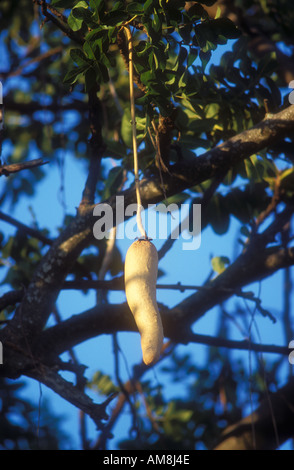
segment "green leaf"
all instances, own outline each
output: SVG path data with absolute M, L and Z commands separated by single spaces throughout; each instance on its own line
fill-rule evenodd
M 294 190 L 294 170 L 293 168 L 289 168 L 289 169 L 283 171 L 281 175 L 280 176 L 280 188 L 283 190 L 287 191 L 291 190 L 292 194 Z
M 93 13 L 89 10 L 83 7 L 80 7 L 76 6 L 72 11 L 75 18 L 83 20 L 87 25 L 92 26 L 96 26 L 96 24 L 93 20 Z
M 100 49 L 98 41 L 97 42 L 93 41 L 85 41 L 83 45 L 83 49 L 89 59 L 92 59 L 98 61 L 100 60 Z
M 190 195 L 185 193 L 180 193 L 163 200 L 160 204 L 165 204 L 163 205 L 168 206 L 172 204 L 175 205 L 179 206 L 189 199 L 190 199 Z M 173 210 L 177 208 L 175 207 L 171 209 Z M 159 211 L 160 213 L 160 210 Z
M 213 269 L 216 273 L 220 274 L 225 271 L 226 267 L 230 264 L 230 261 L 228 257 L 222 256 L 216 256 L 218 257 L 213 257 L 211 260 L 211 264 Z
M 198 20 L 207 15 L 204 9 L 200 4 L 201 3 L 195 3 L 195 4 L 191 6 L 188 10 L 188 15 L 193 21 Z
M 81 0 L 73 7 L 68 18 L 68 24 L 70 28 L 74 31 L 78 31 L 82 27 L 83 19 L 82 17 L 79 17 L 75 15 L 75 10 L 79 9 L 78 10 L 78 11 L 82 9 L 87 10 L 88 6 L 86 2 L 82 0 Z
M 225 38 L 230 39 L 236 39 L 240 37 L 241 33 L 240 31 L 235 25 L 229 18 L 224 17 L 222 18 L 218 18 L 212 21 L 211 22 L 211 27 L 215 34 L 224 36 Z
M 147 70 L 147 71 L 142 73 L 140 77 L 142 83 L 148 86 L 150 82 L 154 81 L 156 80 L 156 76 L 153 70 Z
M 205 69 L 211 57 L 211 51 L 204 52 L 203 50 L 200 50 L 199 56 L 202 63 L 203 71 L 205 71 Z
M 142 14 L 144 13 L 144 5 L 141 4 L 137 2 L 132 2 L 128 4 L 126 9 L 131 15 Z
M 189 76 L 189 74 L 187 70 L 184 70 L 186 71 L 182 74 L 178 83 L 179 88 L 182 88 L 186 87 Z
M 103 0 L 90 0 L 90 8 L 92 8 L 96 10 L 96 11 L 100 11 L 101 9 L 105 7 L 105 1 Z
M 105 27 L 98 27 L 90 31 L 86 36 L 86 42 L 91 43 L 89 42 L 95 41 L 101 38 L 107 38 L 108 36 L 109 28 Z
M 89 64 L 90 61 L 89 60 L 81 49 L 75 48 L 77 49 L 71 49 L 70 51 L 70 55 L 72 59 L 78 66 L 82 66 L 86 64 Z
M 175 84 L 177 77 L 177 73 L 175 71 L 167 70 L 165 76 L 166 74 L 167 81 L 165 83 L 166 86 L 171 86 Z
M 138 44 L 134 46 L 134 49 L 136 53 L 137 57 L 142 57 L 147 54 L 149 55 L 150 51 L 151 50 L 153 46 L 148 42 L 143 40 L 141 40 Z
M 216 194 L 211 200 L 207 207 L 207 209 L 204 213 L 202 218 L 203 220 L 203 226 L 210 224 L 214 232 L 219 235 L 226 233 L 229 227 L 230 221 L 230 215 L 226 207 L 226 202 L 224 196 L 220 195 L 221 194 Z
M 72 10 L 68 18 L 68 24 L 70 28 L 74 31 L 77 31 L 81 29 L 83 21 L 82 19 L 75 18 L 74 14 L 73 16 L 73 12 Z
M 129 108 L 126 108 L 124 112 L 121 124 L 121 135 L 124 142 L 127 147 L 132 147 L 132 132 L 131 113 Z M 145 138 L 148 131 L 148 127 L 150 124 L 150 118 L 147 113 L 145 117 L 136 116 L 136 126 L 137 140 L 141 140 Z
M 104 141 L 107 147 L 107 156 L 116 159 L 126 158 L 126 147 L 121 143 L 123 142 L 118 142 L 105 138 L 104 137 Z
M 148 17 L 143 23 L 146 29 L 148 37 L 149 37 L 151 43 L 156 45 L 160 40 L 161 39 L 161 35 L 159 31 L 158 32 L 154 29 L 154 25 L 156 22 L 154 23 L 154 19 L 152 22 Z
M 148 1 L 144 2 L 144 11 L 146 15 L 149 15 L 153 9 L 153 2 L 154 4 L 153 0 L 146 0 Z
M 244 164 L 246 173 L 248 178 L 251 182 L 255 181 L 260 182 L 263 180 L 263 167 L 262 163 L 255 154 L 246 159 L 244 160 Z
M 101 372 L 102 371 L 97 371 L 94 375 L 92 380 L 89 385 L 90 388 L 95 390 L 95 389 L 106 396 L 116 392 L 118 389 L 114 384 L 110 376 Z
M 85 64 L 85 65 L 77 67 L 75 67 L 67 72 L 63 80 L 64 83 L 71 84 L 71 85 L 75 83 L 78 79 L 80 75 L 84 74 L 91 66 L 89 64 Z
M 52 0 L 51 3 L 51 5 L 57 8 L 65 8 L 63 9 L 73 8 L 73 6 L 79 1 L 77 0 Z
M 73 8 L 73 9 L 77 8 L 81 8 L 88 9 L 88 6 L 86 1 L 84 0 L 80 0 Z
M 112 10 L 106 14 L 104 18 L 104 21 L 106 25 L 114 26 L 118 26 L 119 25 L 123 22 L 129 19 L 129 15 L 126 11 L 122 10 Z
M 121 135 L 125 145 L 130 148 L 132 147 L 132 130 L 131 117 L 131 113 L 129 108 L 126 108 L 123 115 L 121 123 Z
M 187 46 L 190 43 L 191 37 L 190 35 L 192 30 L 192 24 L 187 24 L 183 27 L 179 28 L 179 31 L 178 31 L 184 42 Z
M 194 31 L 195 31 L 195 35 L 193 38 L 193 42 L 196 47 L 200 47 L 201 48 L 205 47 L 207 34 L 207 29 L 206 24 L 202 23 L 200 24 L 195 26 Z
M 187 66 L 190 67 L 194 62 L 198 56 L 198 49 L 193 47 L 190 47 L 190 50 L 187 59 Z
M 160 17 L 156 9 L 154 9 L 154 15 L 152 23 L 153 28 L 156 33 L 157 33 L 161 30 L 162 24 Z
M 102 200 L 107 199 L 117 192 L 123 180 L 123 170 L 124 170 L 123 166 L 116 166 L 109 171 L 107 180 L 106 181 L 102 197 Z
M 156 47 L 154 44 L 153 49 L 153 55 L 157 65 L 156 69 L 165 70 L 166 66 L 166 56 L 163 48 L 163 44 L 159 43 Z
M 207 52 L 214 50 L 216 50 L 217 46 L 217 42 L 215 42 L 207 40 L 206 43 L 207 44 L 203 47 L 202 52 L 206 53 Z

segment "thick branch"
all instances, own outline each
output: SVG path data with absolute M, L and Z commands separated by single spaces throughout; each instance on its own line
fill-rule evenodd
M 126 302 L 122 304 L 100 305 L 93 308 L 80 314 L 75 315 L 59 324 L 49 328 L 42 332 L 35 347 L 34 354 L 38 357 L 42 356 L 47 359 L 58 355 L 80 343 L 101 334 L 109 334 L 119 331 L 136 331 L 136 327 Z M 214 337 L 207 335 L 196 334 L 186 331 L 176 335 L 174 334 L 169 335 L 169 323 L 170 311 L 162 310 L 161 313 L 166 335 L 173 341 L 184 344 L 193 343 L 225 348 L 278 354 L 288 356 L 290 351 L 287 346 L 279 346 L 275 345 L 254 343 L 248 340 L 242 340 L 240 341 Z
M 232 348 L 245 349 L 283 354 L 288 354 L 290 350 L 286 347 L 270 345 L 260 345 L 245 341 L 230 341 L 223 338 L 214 338 L 203 335 L 196 335 L 192 333 L 189 327 L 193 322 L 211 308 L 218 305 L 234 294 L 234 288 L 239 289 L 244 285 L 252 283 L 257 277 L 262 278 L 269 276 L 278 270 L 294 264 L 294 248 L 282 249 L 268 249 L 260 254 L 247 258 L 249 264 L 245 265 L 243 255 L 234 264 L 221 274 L 207 286 L 170 310 L 160 306 L 164 329 L 166 338 L 170 338 L 173 342 L 186 344 L 190 342 Z M 7 327 L 2 330 L 0 337 L 6 352 L 7 376 L 18 376 L 23 369 L 31 368 L 35 358 L 44 363 L 54 362 L 57 356 L 76 345 L 100 334 L 111 334 L 117 331 L 136 331 L 136 326 L 127 304 L 114 305 L 103 304 L 77 315 L 53 327 L 46 329 L 35 338 L 25 356 L 23 351 L 14 350 L 11 345 L 20 343 L 5 333 L 5 331 L 14 332 L 13 323 L 14 319 L 9 322 Z M 20 328 L 22 328 L 21 307 L 17 315 L 20 315 Z M 22 346 L 27 349 L 28 341 L 24 341 Z M 240 282 L 235 283 L 240 275 Z
M 294 379 L 292 378 L 289 383 L 275 393 L 268 396 L 261 404 L 258 409 L 251 414 L 234 425 L 230 426 L 224 431 L 220 442 L 215 448 L 215 450 L 271 450 L 275 449 L 294 435 L 293 420 L 294 422 Z M 254 427 L 254 433 L 252 432 Z
M 255 348 L 255 345 L 246 341 L 228 342 L 224 339 L 211 338 L 204 335 L 193 335 L 189 326 L 210 309 L 216 306 L 236 293 L 242 287 L 255 281 L 257 277 L 262 278 L 268 277 L 278 270 L 294 264 L 294 248 L 285 249 L 267 250 L 258 257 L 248 258 L 248 265 L 243 264 L 242 270 L 240 260 L 199 291 L 169 310 L 161 306 L 161 314 L 164 328 L 165 336 L 173 341 L 180 343 L 198 342 L 204 344 L 222 347 L 230 347 L 241 349 Z M 137 331 L 133 318 L 126 304 L 107 304 L 95 307 L 80 314 L 75 315 L 60 324 L 46 330 L 38 338 L 37 348 L 41 348 L 43 355 L 58 355 L 77 344 L 100 334 L 109 334 L 119 331 Z M 268 345 L 264 351 L 282 354 L 287 354 L 288 348 Z M 263 345 L 256 345 L 256 350 L 262 351 Z M 240 274 L 240 282 L 237 280 Z M 184 325 L 181 330 L 180 325 Z

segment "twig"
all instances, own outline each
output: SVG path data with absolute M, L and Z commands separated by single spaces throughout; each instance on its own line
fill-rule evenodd
M 269 204 L 264 211 L 260 213 L 255 222 L 255 229 L 257 229 L 268 216 L 275 210 L 277 206 L 280 201 L 280 178 L 278 174 L 275 180 L 274 193 L 271 200 Z
M 26 61 L 26 62 L 21 65 L 15 70 L 11 71 L 6 74 L 1 73 L 3 77 L 8 78 L 19 76 L 25 68 L 35 63 L 41 62 L 42 60 L 46 59 L 51 56 L 62 52 L 63 49 L 62 46 L 57 46 L 56 48 L 50 49 L 44 53 L 39 55 L 39 56 Z
M 87 380 L 84 375 L 85 366 L 79 363 L 73 348 L 68 349 L 68 353 L 71 359 L 70 363 L 66 364 L 66 366 L 59 364 L 63 370 L 69 370 L 75 373 L 76 379 L 76 387 L 84 394 L 85 387 Z M 79 426 L 82 445 L 84 450 L 88 450 L 88 441 L 86 435 L 86 415 L 84 411 L 80 409 L 79 412 Z M 58 310 L 56 304 L 52 310 L 55 319 L 57 324 L 62 323 L 62 319 Z
M 48 22 L 48 20 L 49 20 L 57 26 L 61 31 L 65 33 L 68 37 L 81 45 L 84 43 L 84 39 L 79 35 L 73 31 L 67 26 L 66 22 L 66 18 L 62 15 L 49 4 L 45 3 L 47 2 L 43 0 L 33 0 L 34 2 L 41 6 L 42 13 Z M 47 9 L 51 10 L 53 14 L 49 13 Z
M 24 374 L 44 384 L 66 400 L 90 416 L 98 428 L 102 428 L 102 420 L 107 420 L 108 416 L 105 409 L 108 403 L 106 400 L 104 403 L 98 404 L 94 403 L 90 397 L 76 387 L 71 383 L 61 377 L 56 370 L 43 365 L 41 370 L 37 368 L 33 370 L 27 371 Z
M 139 430 L 137 424 L 138 419 L 137 416 L 137 411 L 135 405 L 132 401 L 130 392 L 126 389 L 121 379 L 119 371 L 119 358 L 120 348 L 118 342 L 116 333 L 114 333 L 113 336 L 113 347 L 114 351 L 115 367 L 115 376 L 119 387 L 129 405 L 132 416 L 133 424 L 132 423 L 132 428 L 137 430 L 138 432 Z
M 31 115 L 37 111 L 42 110 L 50 111 L 54 113 L 56 112 L 72 110 L 79 111 L 84 119 L 84 114 L 88 109 L 88 105 L 85 101 L 72 100 L 72 102 L 60 104 L 55 102 L 48 104 L 41 104 L 35 101 L 31 101 L 28 103 L 18 103 L 11 101 L 8 96 L 5 101 L 5 111 L 16 111 L 20 113 L 20 114 Z
M 197 334 L 192 332 L 188 332 L 184 334 L 184 338 L 182 338 L 182 342 L 185 341 L 188 343 L 204 344 L 208 346 L 218 347 L 222 347 L 230 349 L 234 349 L 247 351 L 249 350 L 258 352 L 278 354 L 285 356 L 289 356 L 290 349 L 286 346 L 282 346 L 267 344 L 252 343 L 250 339 L 245 339 L 240 341 L 236 340 L 232 340 L 224 338 L 220 338 L 207 335 Z M 173 338 L 173 341 L 176 341 L 176 338 Z
M 20 290 L 12 291 L 8 292 L 1 297 L 0 300 L 0 311 L 2 311 L 2 310 L 10 305 L 14 305 L 19 302 L 20 302 L 24 294 L 24 290 L 22 289 Z
M 161 153 L 160 144 L 159 133 L 156 127 L 154 119 L 152 121 L 152 126 L 155 133 L 155 137 L 156 149 L 155 147 L 156 153 L 156 159 L 158 168 L 160 171 L 160 175 L 162 181 L 162 175 L 161 170 L 163 170 L 165 172 L 169 172 L 169 171 L 162 158 Z
M 3 176 L 8 176 L 11 174 L 27 169 L 31 169 L 49 163 L 49 161 L 45 161 L 41 159 L 36 159 L 29 161 L 20 163 L 16 163 L 8 165 L 4 165 L 0 166 L 0 176 L 5 175 Z
M 160 434 L 158 435 L 162 434 L 155 417 L 153 416 L 151 408 L 149 405 L 148 401 L 146 399 L 141 383 L 138 381 L 136 381 L 136 388 L 138 392 L 142 399 L 142 401 L 146 410 L 147 417 L 148 417 L 151 424 L 151 426 L 155 433 Z
M 39 240 L 45 244 L 48 245 L 52 245 L 53 241 L 41 233 L 40 231 L 27 226 L 10 216 L 0 211 L 0 220 L 2 220 L 18 228 L 18 229 L 23 231 L 29 235 Z
M 92 450 L 96 449 L 104 449 L 106 441 L 109 437 L 112 429 L 120 415 L 127 401 L 125 393 L 121 392 L 118 397 L 118 400 L 107 423 L 103 429 L 98 439 L 94 445 L 93 444 Z M 139 380 L 143 375 L 146 371 L 150 370 L 150 366 L 147 366 L 142 362 L 133 367 L 133 377 L 124 384 L 124 389 L 129 395 L 138 392 L 137 384 Z M 162 361 L 170 352 L 170 344 L 168 341 L 163 347 L 163 353 L 159 359 L 158 362 Z
M 286 267 L 283 274 L 283 290 L 284 294 L 283 303 L 283 313 L 282 313 L 284 333 L 284 339 L 288 345 L 294 336 L 294 331 L 292 321 L 292 316 L 291 314 L 293 309 L 292 305 L 292 299 L 293 285 L 291 271 L 290 267 Z M 285 228 L 281 235 L 282 235 L 282 242 L 283 246 L 284 246 L 286 250 L 290 241 L 290 222 Z M 289 362 L 288 375 L 289 379 L 292 374 L 292 366 Z

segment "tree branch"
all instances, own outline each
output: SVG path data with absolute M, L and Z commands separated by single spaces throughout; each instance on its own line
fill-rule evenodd
M 90 147 L 90 162 L 88 175 L 79 209 L 79 210 L 83 210 L 83 206 L 93 204 L 95 199 L 96 186 L 100 172 L 101 163 L 101 159 L 106 148 L 106 146 L 103 141 L 102 134 L 101 111 L 100 101 L 97 95 L 98 89 L 98 85 L 94 85 L 88 94 L 90 130 L 91 132 Z
M 170 313 L 171 320 L 176 322 L 173 326 L 174 334 L 180 334 L 178 323 L 184 324 L 186 328 L 205 314 L 208 310 L 230 298 L 233 292 L 237 292 L 244 286 L 263 279 L 272 275 L 278 270 L 294 264 L 294 248 L 285 249 L 271 248 L 259 251 L 257 246 L 257 249 L 240 255 L 235 262 L 231 265 L 222 273 L 204 285 L 207 289 L 196 292 L 172 309 Z
M 75 315 L 59 324 L 44 330 L 40 335 L 34 350 L 34 355 L 49 360 L 61 354 L 65 351 L 84 341 L 102 334 L 109 334 L 119 331 L 137 331 L 134 323 L 126 303 L 110 305 L 106 304 L 97 306 L 80 314 Z M 254 343 L 247 339 L 239 341 L 199 334 L 195 334 L 190 331 L 182 331 L 178 334 L 168 335 L 168 329 L 170 311 L 166 310 L 161 312 L 163 324 L 167 331 L 166 337 L 169 337 L 173 343 L 182 344 L 194 343 L 223 348 L 278 354 L 288 356 L 290 352 L 289 346 L 281 346 L 275 345 Z
M 165 334 L 173 341 L 181 343 L 196 342 L 211 344 L 212 340 L 216 346 L 233 347 L 240 349 L 248 349 L 252 343 L 242 341 L 233 343 L 226 340 L 208 337 L 201 335 L 194 335 L 189 327 L 207 311 L 235 294 L 239 296 L 239 290 L 246 285 L 263 278 L 270 276 L 278 270 L 294 264 L 294 248 L 281 249 L 277 248 L 271 248 L 260 253 L 259 257 L 255 254 L 245 258 L 242 254 L 238 260 L 221 274 L 201 288 L 198 292 L 181 302 L 172 309 L 160 308 Z M 117 331 L 136 331 L 135 324 L 126 304 L 116 305 L 100 305 L 81 314 L 75 315 L 62 323 L 44 331 L 39 338 L 40 348 L 45 348 L 44 354 L 52 353 L 57 355 L 73 346 L 94 336 L 113 333 Z M 281 348 L 273 346 L 266 346 L 265 351 L 287 354 L 288 348 Z M 252 346 L 262 352 L 263 345 Z
M 23 115 L 23 114 L 30 115 L 34 114 L 37 110 L 57 112 L 72 110 L 79 111 L 80 113 L 84 113 L 88 110 L 88 106 L 86 102 L 75 100 L 69 103 L 65 103 L 61 104 L 59 103 L 53 102 L 49 104 L 43 104 L 36 101 L 32 101 L 28 103 L 17 103 L 6 98 L 5 101 L 5 111 L 16 111 Z
M 103 404 L 95 404 L 87 395 L 72 384 L 61 377 L 58 372 L 46 366 L 42 365 L 40 369 L 36 369 L 26 372 L 25 375 L 34 379 L 42 383 L 54 391 L 60 396 L 84 412 L 92 418 L 98 429 L 102 427 L 102 420 L 107 420 L 108 416 L 105 409 L 109 402 L 109 399 Z
M 66 17 L 65 17 L 53 7 L 44 0 L 33 0 L 34 2 L 41 6 L 42 13 L 47 21 L 51 21 L 59 29 L 71 39 L 81 45 L 84 43 L 83 38 L 77 33 L 73 31 L 67 26 Z M 51 13 L 47 10 L 51 10 Z
M 23 70 L 33 64 L 38 63 L 54 55 L 58 54 L 62 52 L 62 46 L 58 46 L 45 52 L 41 54 L 37 57 L 35 57 L 26 61 L 22 64 L 16 69 L 14 69 L 6 73 L 1 74 L 5 79 L 18 76 L 22 74 L 23 76 Z
M 292 378 L 287 385 L 263 400 L 258 409 L 237 423 L 225 429 L 222 435 L 221 441 L 217 444 L 214 450 L 272 450 L 276 448 L 294 435 L 293 427 L 294 413 L 294 379 Z M 254 439 L 252 433 L 252 426 L 254 426 Z M 277 438 L 276 431 L 277 431 L 279 443 Z
M 1 295 L 0 302 L 0 312 L 4 309 L 10 305 L 14 305 L 22 300 L 24 294 L 24 290 L 22 289 L 18 290 L 8 292 L 2 296 Z
M 39 240 L 46 245 L 50 245 L 54 242 L 50 239 L 44 235 L 38 230 L 32 228 L 22 223 L 10 216 L 0 211 L 0 220 L 2 220 L 14 226 L 20 230 L 35 238 Z
M 0 176 L 5 175 L 3 176 L 8 176 L 11 174 L 27 169 L 31 169 L 49 163 L 49 161 L 45 161 L 42 159 L 36 159 L 30 161 L 5 165 L 0 166 Z

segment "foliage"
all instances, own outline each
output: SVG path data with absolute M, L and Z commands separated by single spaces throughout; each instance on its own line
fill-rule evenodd
M 294 194 L 293 175 L 293 132 L 279 130 L 280 123 L 272 122 L 262 132 L 271 132 L 266 147 L 247 141 L 244 133 L 289 106 L 285 89 L 288 85 L 294 49 L 292 1 L 235 1 L 233 8 L 212 0 L 189 2 L 169 0 L 126 1 L 78 0 L 13 0 L 2 0 L 0 8 L 1 30 L 1 81 L 4 85 L 5 129 L 0 135 L 3 164 L 22 163 L 41 155 L 48 164 L 2 177 L 0 193 L 0 247 L 1 251 L 0 268 L 3 296 L 0 300 L 1 334 L 16 316 L 25 294 L 36 283 L 36 298 L 42 300 L 37 312 L 48 309 L 48 317 L 41 330 L 62 326 L 67 317 L 64 311 L 59 318 L 55 300 L 68 281 L 87 298 L 91 282 L 109 280 L 108 288 L 120 289 L 124 258 L 120 244 L 115 244 L 106 272 L 104 266 L 108 251 L 107 240 L 87 239 L 84 245 L 72 249 L 71 260 L 60 279 L 56 268 L 46 295 L 42 296 L 42 289 L 47 281 L 38 271 L 49 251 L 56 263 L 54 239 L 76 240 L 72 228 L 84 223 L 83 208 L 98 202 L 111 201 L 123 190 L 132 203 L 133 165 L 132 132 L 129 101 L 129 61 L 124 27 L 130 28 L 133 38 L 137 131 L 140 173 L 144 181 L 158 182 L 162 194 L 147 191 L 146 202 L 189 203 L 191 218 L 193 204 L 202 204 L 202 233 L 215 236 L 210 258 L 203 269 L 200 289 L 173 308 L 162 306 L 165 324 L 175 350 L 156 367 L 163 378 L 160 382 L 144 377 L 146 370 L 134 367 L 128 386 L 122 383 L 117 364 L 120 351 L 113 336 L 115 373 L 100 368 L 88 381 L 86 389 L 106 400 L 122 394 L 131 413 L 130 433 L 121 439 L 120 448 L 177 449 L 210 449 L 216 444 L 223 429 L 241 419 L 248 404 L 246 396 L 246 362 L 212 344 L 202 366 L 190 355 L 177 353 L 176 343 L 190 343 L 186 335 L 203 314 L 216 306 L 221 319 L 217 334 L 210 332 L 213 337 L 229 339 L 236 323 L 244 338 L 251 334 L 256 312 L 264 312 L 263 299 L 247 293 L 246 305 L 255 303 L 255 310 L 226 302 L 231 296 L 244 294 L 243 288 L 283 268 L 288 276 L 294 253 L 279 266 L 262 270 L 263 262 L 268 255 L 292 249 L 291 214 Z M 10 434 L 10 446 L 17 448 L 35 448 L 29 404 L 15 397 L 17 387 L 2 381 L 0 393 L 5 395 L 2 405 L 4 423 L 0 437 L 0 444 L 5 449 Z M 71 362 L 64 364 L 58 356 L 47 358 L 37 340 L 32 341 L 28 355 L 34 350 L 42 365 L 76 373 L 78 386 L 81 372 L 71 348 L 93 336 L 134 329 L 125 317 L 112 324 L 111 302 L 97 291 L 98 308 L 110 315 L 109 325 L 105 317 L 78 334 L 71 344 L 64 333 L 65 349 L 71 351 Z M 95 178 L 93 197 L 76 208 L 67 206 L 65 198 L 65 170 L 85 175 L 85 196 L 91 176 Z M 232 164 L 215 159 L 216 171 L 209 169 L 212 149 L 237 136 L 250 147 L 247 156 L 234 160 Z M 55 223 L 42 227 L 34 208 L 40 189 L 53 179 L 59 190 L 58 198 L 47 202 L 55 215 Z M 282 361 L 272 361 L 266 389 L 260 362 L 252 373 L 255 385 L 251 390 L 256 404 L 265 397 L 269 388 L 278 386 Z M 60 448 L 63 436 L 53 436 L 51 426 L 40 427 L 41 448 Z M 222 243 L 238 224 L 238 242 L 234 259 Z M 166 398 L 165 380 L 184 383 L 183 395 Z M 292 332 L 286 306 L 290 294 L 285 283 L 285 339 L 290 341 Z M 105 422 L 100 428 L 100 444 L 106 446 L 112 431 Z M 30 204 L 30 220 L 15 221 L 23 204 Z M 186 184 L 178 192 L 172 176 L 179 173 Z M 11 409 L 23 419 L 22 429 L 13 425 Z M 70 182 L 70 195 L 77 199 L 82 191 Z M 7 231 L 1 221 L 10 223 L 17 230 Z M 267 52 L 261 54 L 255 38 L 260 40 Z M 291 211 L 287 219 L 278 219 L 285 209 Z M 28 333 L 18 343 L 23 347 L 27 346 Z M 23 369 L 26 376 L 34 368 L 31 364 Z M 177 267 L 176 282 L 181 282 L 181 270 Z M 19 297 L 6 301 L 11 291 Z M 177 324 L 177 318 L 184 318 L 184 327 Z M 220 294 L 223 287 L 227 295 Z
M 24 388 L 24 383 L 11 383 L 1 378 L 1 386 L 0 391 L 1 405 L 0 450 L 59 450 L 66 442 L 66 437 L 58 428 L 61 421 L 61 417 L 54 417 L 47 406 L 42 402 L 42 417 L 37 415 L 38 412 L 32 403 L 18 396 L 18 392 Z

